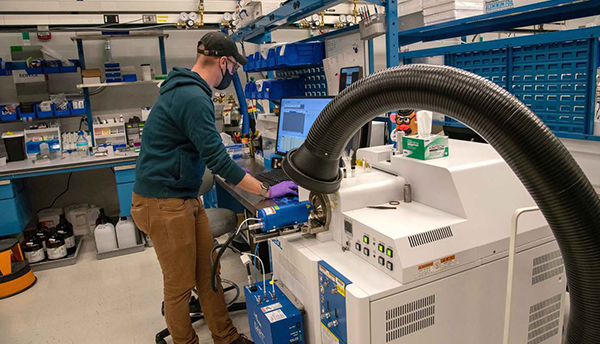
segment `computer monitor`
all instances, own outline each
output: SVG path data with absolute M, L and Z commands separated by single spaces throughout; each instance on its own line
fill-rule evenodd
M 341 92 L 348 87 L 353 83 L 359 80 L 363 75 L 362 67 L 358 66 L 348 67 L 341 68 L 340 72 L 339 87 L 339 92 Z
M 318 116 L 327 104 L 331 101 L 332 97 L 322 97 L 318 98 L 285 98 L 281 100 L 279 119 L 277 133 L 276 152 L 280 155 L 285 155 L 289 150 L 299 147 L 305 140 L 310 129 Z

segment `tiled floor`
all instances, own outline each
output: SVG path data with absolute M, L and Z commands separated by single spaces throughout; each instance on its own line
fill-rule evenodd
M 22 294 L 0 301 L 0 342 L 9 344 L 40 343 L 112 343 L 154 343 L 154 335 L 166 326 L 160 311 L 162 299 L 162 275 L 153 249 L 149 248 L 140 253 L 98 261 L 95 256 L 94 240 L 86 239 L 83 244 L 82 252 L 76 265 L 34 273 L 38 279 L 37 284 Z M 222 277 L 232 280 L 242 286 L 246 284 L 245 269 L 236 255 L 229 252 L 222 258 Z M 248 324 L 245 312 L 238 312 L 231 315 L 235 324 L 241 332 L 248 334 Z M 210 333 L 202 321 L 195 325 L 201 343 L 212 343 Z M 239 298 L 243 302 L 243 294 Z

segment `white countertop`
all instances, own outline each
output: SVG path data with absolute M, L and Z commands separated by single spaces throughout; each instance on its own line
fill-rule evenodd
M 59 158 L 44 162 L 34 162 L 28 159 L 16 162 L 10 162 L 5 166 L 0 166 L 0 178 L 22 174 L 42 172 L 65 169 L 69 168 L 82 167 L 114 163 L 118 163 L 124 161 L 135 161 L 140 153 L 128 152 L 127 153 L 110 156 L 96 156 L 81 158 L 73 154 L 67 157 Z

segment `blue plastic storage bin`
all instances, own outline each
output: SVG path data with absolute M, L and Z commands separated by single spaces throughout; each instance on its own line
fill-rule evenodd
M 275 48 L 270 48 L 268 51 L 266 62 L 267 68 L 274 68 L 276 65 L 276 53 L 277 47 L 273 47 Z
M 80 65 L 79 60 L 75 59 L 70 59 L 68 60 L 74 64 L 71 66 L 65 66 L 61 64 L 60 69 L 59 68 L 60 73 L 68 73 L 77 72 L 77 69 Z
M 276 67 L 290 67 L 304 65 L 309 65 L 321 63 L 324 57 L 324 43 L 320 42 L 309 42 L 305 43 L 292 43 L 277 47 L 276 53 Z
M 11 70 L 25 70 L 27 67 L 27 65 L 25 61 L 7 61 L 5 64 L 5 68 Z
M 58 73 L 60 72 L 60 68 L 62 64 L 61 61 L 57 60 L 52 60 L 50 61 L 46 60 L 48 61 L 44 61 L 43 73 L 46 74 L 53 74 Z
M 31 67 L 25 68 L 26 72 L 29 74 L 43 74 L 43 67 L 44 61 L 34 61 L 39 63 L 39 67 Z
M 53 115 L 53 110 L 51 109 L 50 111 L 41 111 L 40 106 L 40 104 L 36 104 L 36 109 L 37 117 L 40 118 L 45 118 L 52 117 Z M 53 108 L 54 108 L 54 104 L 52 104 L 52 108 Z
M 36 117 L 35 108 L 34 106 L 34 112 L 28 113 L 26 113 L 22 112 L 21 107 L 20 105 L 17 109 L 18 113 L 19 120 L 20 119 L 25 119 L 32 118 L 32 119 Z
M 0 121 L 16 121 L 18 118 L 18 108 L 16 113 L 6 115 L 2 115 L 3 111 L 4 111 L 5 105 L 0 105 Z
M 55 116 L 62 116 L 60 117 L 68 116 L 72 113 L 70 113 L 70 108 L 71 104 L 69 101 L 67 104 L 67 109 L 63 110 L 59 110 L 57 109 L 55 104 L 53 104 L 53 107 Z
M 26 154 L 36 154 L 40 152 L 40 144 L 45 141 L 48 145 L 50 151 L 60 151 L 60 143 L 58 139 L 50 139 L 52 140 L 40 141 L 32 141 L 26 142 L 25 146 L 26 150 Z
M 72 115 L 78 115 L 87 113 L 85 108 L 79 109 L 74 109 L 72 105 L 72 101 L 69 101 L 68 106 L 69 110 Z

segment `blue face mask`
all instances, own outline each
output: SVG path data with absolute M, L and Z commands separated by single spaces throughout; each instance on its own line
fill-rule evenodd
M 229 71 L 226 64 L 225 71 L 222 71 L 222 79 L 220 83 L 216 86 L 215 85 L 215 89 L 219 90 L 223 90 L 228 88 L 230 86 L 233 76 Z

